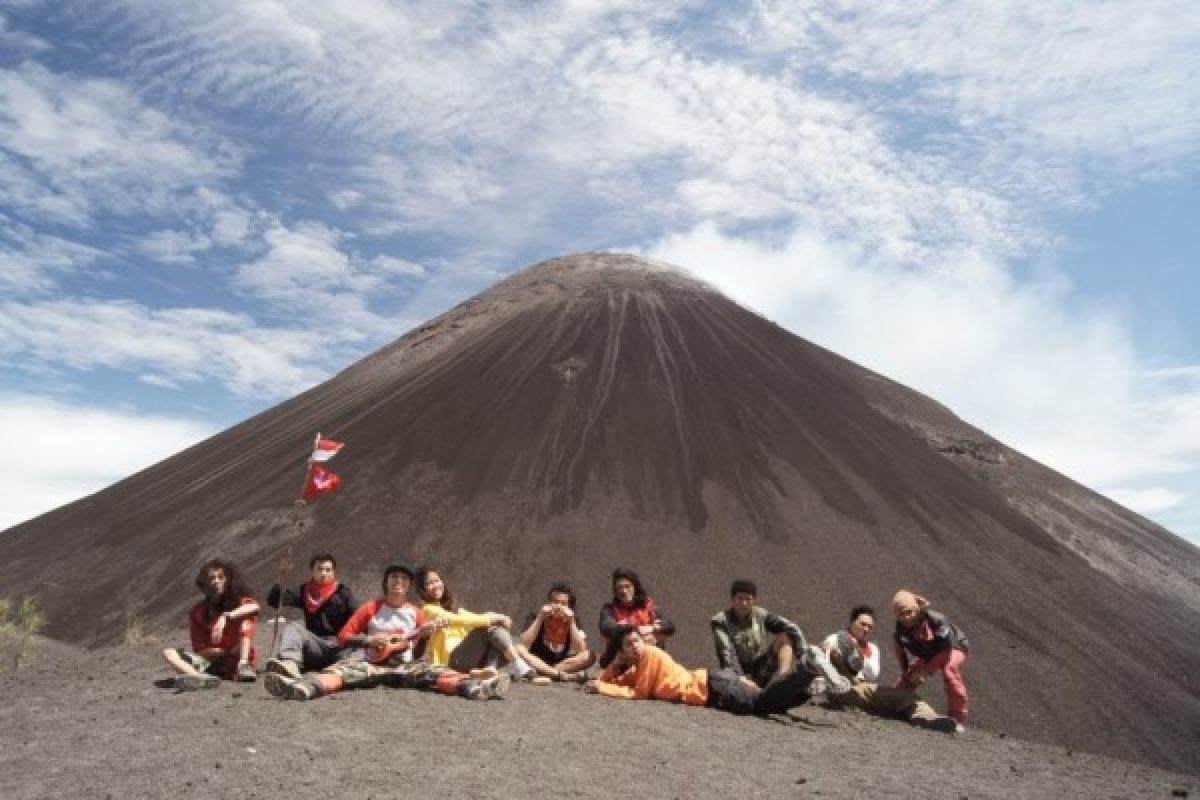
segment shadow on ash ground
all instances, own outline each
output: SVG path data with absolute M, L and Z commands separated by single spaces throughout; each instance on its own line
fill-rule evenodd
M 976 731 L 955 737 L 915 730 L 901 723 L 809 705 L 794 710 L 793 720 L 741 718 L 706 709 L 598 698 L 569 687 L 515 686 L 507 700 L 481 703 L 410 691 L 380 689 L 352 692 L 305 704 L 277 701 L 258 684 L 223 684 L 219 690 L 183 694 L 154 686 L 164 674 L 158 660 L 161 641 L 89 651 L 41 640 L 31 665 L 0 678 L 0 796 L 7 798 L 329 798 L 390 798 L 414 793 L 444 797 L 593 797 L 626 795 L 657 798 L 752 797 L 1124 798 L 1139 797 L 1200 797 L 1200 778 Z

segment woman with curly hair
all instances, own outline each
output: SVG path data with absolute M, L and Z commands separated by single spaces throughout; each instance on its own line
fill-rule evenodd
M 191 649 L 168 648 L 163 651 L 163 656 L 169 667 L 176 673 L 172 683 L 180 690 L 209 689 L 218 687 L 221 678 L 238 681 L 255 681 L 253 666 L 256 654 L 252 644 L 255 619 L 260 608 L 243 580 L 236 565 L 230 561 L 214 558 L 201 565 L 194 582 L 204 596 L 188 613 Z

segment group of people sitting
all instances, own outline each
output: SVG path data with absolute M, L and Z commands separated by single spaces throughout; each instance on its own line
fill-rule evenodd
M 291 572 L 290 560 L 281 567 L 281 581 L 268 591 L 267 605 L 302 609 L 304 621 L 288 623 L 277 635 L 278 652 L 263 665 L 265 690 L 279 698 L 306 701 L 351 688 L 383 686 L 418 689 L 482 700 L 504 697 L 512 680 L 580 683 L 587 691 L 611 697 L 664 700 L 759 716 L 780 713 L 822 694 L 831 706 L 858 708 L 872 714 L 901 718 L 921 727 L 948 732 L 962 731 L 967 716 L 967 694 L 961 670 L 969 649 L 966 637 L 914 591 L 900 590 L 893 599 L 895 653 L 902 673 L 894 686 L 880 686 L 880 648 L 868 638 L 876 625 L 876 612 L 866 604 L 852 608 L 845 628 L 830 634 L 818 645 L 808 645 L 799 625 L 758 605 L 757 586 L 745 578 L 732 582 L 730 607 L 710 619 L 719 670 L 687 669 L 675 661 L 665 648 L 676 627 L 648 595 L 638 575 L 629 569 L 613 570 L 611 601 L 603 606 L 598 624 L 605 645 L 597 658 L 575 616 L 576 595 L 566 583 L 556 582 L 516 636 L 510 616 L 461 608 L 439 570 L 390 565 L 383 572 L 380 596 L 359 605 L 350 589 L 338 581 L 334 556 L 323 552 L 311 557 L 309 580 L 292 590 L 281 585 Z M 233 562 L 215 558 L 202 566 L 195 581 L 204 596 L 189 612 L 191 648 L 167 648 L 162 655 L 175 673 L 172 684 L 181 690 L 216 688 L 222 680 L 255 681 L 254 624 L 260 609 Z M 949 714 L 940 716 L 915 693 L 928 675 L 943 675 Z M 414 585 L 421 604 L 409 602 Z

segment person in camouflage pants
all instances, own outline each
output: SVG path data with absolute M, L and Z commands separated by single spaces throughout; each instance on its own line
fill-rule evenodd
M 412 584 L 413 574 L 406 566 L 392 565 L 385 570 L 383 580 L 384 595 L 364 604 L 354 614 L 338 634 L 339 645 L 347 649 L 347 656 L 317 673 L 310 673 L 298 678 L 283 670 L 269 671 L 264 680 L 264 686 L 271 695 L 285 699 L 304 701 L 350 688 L 372 688 L 376 686 L 423 690 L 483 700 L 503 697 L 509 685 L 508 676 L 493 671 L 477 675 L 464 674 L 445 667 L 412 660 L 411 642 L 428 635 L 437 626 L 436 622 L 426 621 L 421 610 L 408 602 L 407 596 Z

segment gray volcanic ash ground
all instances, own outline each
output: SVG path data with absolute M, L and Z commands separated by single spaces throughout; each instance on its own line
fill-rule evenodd
M 181 694 L 154 684 L 164 673 L 157 659 L 161 641 L 84 651 L 54 642 L 41 642 L 33 663 L 16 676 L 0 674 L 0 796 L 6 800 L 178 798 L 390 798 L 411 796 L 457 798 L 563 797 L 734 798 L 1151 798 L 1200 797 L 1200 778 L 977 730 L 958 736 L 921 731 L 898 722 L 808 705 L 773 720 L 737 717 L 709 709 L 600 698 L 566 686 L 514 686 L 508 699 L 481 703 L 417 692 L 381 688 L 349 692 L 304 704 L 275 700 L 259 684 L 224 684 L 217 690 Z

